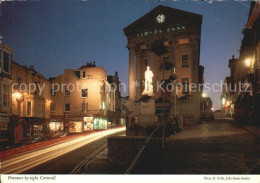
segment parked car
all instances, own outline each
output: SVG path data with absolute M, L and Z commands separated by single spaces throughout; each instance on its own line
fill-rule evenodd
M 206 121 L 210 121 L 214 120 L 214 116 L 212 111 L 205 111 L 202 115 L 201 120 Z

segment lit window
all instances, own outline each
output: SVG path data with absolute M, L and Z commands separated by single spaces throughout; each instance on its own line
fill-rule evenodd
M 188 55 L 186 54 L 187 55 L 182 55 L 182 67 L 189 67 L 188 60 Z
M 26 136 L 27 134 L 27 136 L 31 136 L 31 126 L 27 126 Z
M 183 94 L 187 94 L 189 91 L 189 78 L 182 78 L 182 85 L 183 87 L 182 92 Z
M 34 125 L 34 135 L 39 135 L 43 134 L 43 126 L 41 125 Z
M 70 110 L 70 105 L 71 104 L 67 103 L 65 105 L 64 111 L 65 109 L 65 112 L 69 112 Z
M 81 96 L 83 98 L 87 98 L 88 96 L 88 89 L 82 89 Z
M 51 88 L 50 91 L 50 95 L 54 96 L 56 93 L 54 88 Z
M 88 111 L 88 103 L 82 103 L 82 112 L 84 112 Z
M 27 116 L 31 116 L 32 114 L 32 103 L 31 102 L 27 102 Z

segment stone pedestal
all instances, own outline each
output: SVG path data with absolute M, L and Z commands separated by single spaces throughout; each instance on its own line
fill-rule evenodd
M 147 127 L 156 125 L 157 121 L 158 123 L 158 118 L 155 114 L 155 101 L 154 99 L 150 97 L 146 97 L 145 99 L 140 98 L 142 99 L 139 101 L 131 102 L 127 102 L 127 106 L 129 113 L 129 124 L 127 127 L 127 128 L 131 128 L 131 126 L 136 125 L 145 129 Z

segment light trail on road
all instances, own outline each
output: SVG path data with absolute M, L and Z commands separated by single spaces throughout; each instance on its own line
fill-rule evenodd
M 4 174 L 18 174 L 44 163 L 72 151 L 90 143 L 102 138 L 116 133 L 125 131 L 125 127 L 121 127 L 123 128 L 112 129 L 100 132 L 98 132 L 82 137 L 69 141 L 64 142 L 62 143 L 31 152 L 15 157 L 4 160 L 1 163 L 1 173 Z

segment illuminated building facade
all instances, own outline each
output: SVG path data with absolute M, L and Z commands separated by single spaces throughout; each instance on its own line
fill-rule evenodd
M 230 73 L 230 77 L 226 77 L 226 83 L 231 85 L 227 91 L 223 91 L 221 98 L 222 107 L 224 107 L 223 110 L 229 110 L 233 111 L 233 117 L 240 121 L 252 123 L 254 122 L 259 125 L 260 117 L 260 77 L 260 12 L 260 3 L 252 0 L 248 20 L 246 26 L 243 30 L 244 35 L 241 44 L 239 57 L 237 59 L 233 58 L 229 60 Z
M 50 82 L 42 75 L 36 71 L 32 65 L 28 67 L 22 66 L 14 61 L 12 61 L 12 119 L 14 134 L 14 142 L 17 143 L 21 142 L 23 140 L 29 140 L 35 136 L 40 135 L 38 136 L 44 135 L 48 133 L 48 127 L 50 116 L 50 107 L 51 103 L 49 91 L 50 91 Z
M 116 106 L 116 95 L 115 91 L 111 90 L 111 86 L 107 79 L 107 75 L 105 70 L 101 67 L 96 66 L 95 63 L 87 63 L 87 64 L 75 70 L 71 69 L 66 69 L 63 74 L 55 78 L 51 78 L 52 87 L 50 91 L 52 103 L 51 104 L 51 126 L 58 126 L 53 124 L 61 124 L 66 132 L 71 133 L 78 133 L 86 131 L 90 131 L 96 129 L 107 129 L 108 123 L 113 117 L 115 112 Z
M 199 91 L 199 83 L 203 83 L 203 68 L 200 64 L 200 44 L 202 17 L 201 15 L 183 11 L 160 5 L 123 29 L 127 39 L 127 47 L 129 51 L 129 98 L 127 102 L 129 113 L 129 120 L 134 117 L 135 110 L 134 103 L 141 100 L 145 85 L 143 83 L 146 78 L 144 74 L 148 67 L 153 72 L 153 95 L 152 97 L 155 101 L 156 114 L 161 122 L 164 113 L 164 121 L 176 116 L 178 117 L 182 116 L 184 120 L 184 125 L 190 125 L 200 122 L 201 96 L 201 91 Z M 195 84 L 197 87 L 196 91 L 191 91 L 190 84 Z M 183 89 L 177 84 L 183 84 Z

